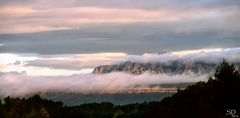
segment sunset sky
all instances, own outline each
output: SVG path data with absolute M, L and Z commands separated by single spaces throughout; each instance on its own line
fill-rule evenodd
M 82 79 L 82 75 L 91 73 L 94 67 L 105 64 L 113 64 L 123 62 L 128 60 L 140 62 L 163 61 L 167 61 L 175 59 L 198 60 L 217 63 L 225 57 L 232 62 L 240 62 L 240 0 L 173 0 L 169 1 L 163 0 L 0 0 L 0 78 L 5 79 L 8 84 L 0 83 L 3 85 L 13 84 L 11 80 L 18 78 L 52 77 L 58 77 L 63 79 L 73 75 L 77 75 Z M 91 75 L 91 79 L 96 76 Z
M 240 2 L 236 0 L 185 0 L 186 1 L 174 0 L 169 1 L 163 0 L 20 0 L 0 0 L 1 8 L 0 7 L 1 22 L 1 28 L 0 33 L 3 34 L 28 33 L 45 31 L 64 30 L 70 30 L 79 29 L 97 25 L 100 26 L 123 25 L 124 24 L 129 26 L 136 23 L 143 24 L 148 23 L 157 25 L 178 24 L 173 28 L 175 33 L 182 33 L 206 31 L 217 31 L 221 30 L 235 32 L 239 31 L 239 26 L 237 22 L 239 21 L 239 6 Z

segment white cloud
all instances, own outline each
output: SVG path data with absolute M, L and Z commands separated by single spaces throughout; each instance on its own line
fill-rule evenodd
M 40 59 L 28 61 L 27 62 L 26 66 L 33 66 L 46 67 L 60 69 L 58 68 L 62 69 L 77 70 L 85 68 L 93 68 L 99 65 L 104 65 L 118 63 L 123 61 L 127 59 L 128 55 L 125 53 L 94 53 L 92 54 L 81 54 L 63 55 L 53 55 L 53 57 L 49 58 L 45 58 L 43 57 Z
M 65 68 L 52 69 L 48 66 L 52 66 L 49 63 L 45 63 L 50 65 L 45 65 L 44 67 L 30 66 L 26 66 L 27 62 L 39 59 L 41 59 L 42 58 L 37 56 L 39 55 L 33 54 L 18 54 L 20 55 L 14 54 L 10 54 L 2 53 L 4 54 L 0 54 L 0 59 L 1 57 L 0 64 L 0 72 L 6 73 L 11 72 L 16 72 L 20 73 L 24 72 L 24 74 L 31 76 L 66 76 L 76 74 L 87 73 L 91 73 L 93 69 L 89 67 L 85 68 L 80 68 L 77 70 L 69 70 Z M 55 57 L 53 62 L 58 61 L 64 59 L 66 60 L 64 61 L 68 60 L 68 58 L 60 57 Z M 42 60 L 42 62 L 45 62 L 45 60 Z M 74 66 L 74 64 L 71 65 Z M 50 57 L 49 59 L 51 59 Z
M 40 76 L 36 77 L 16 74 L 5 74 L 0 77 L 1 80 L 0 85 L 0 96 L 22 96 L 36 93 L 41 92 L 63 92 L 86 93 L 99 92 L 101 93 L 113 91 L 126 90 L 130 89 L 136 85 L 143 87 L 147 87 L 150 85 L 164 84 L 179 83 L 185 83 L 192 82 L 203 81 L 207 80 L 207 75 L 196 75 L 191 73 L 180 75 L 174 75 L 172 76 L 164 74 L 158 75 L 152 75 L 147 73 L 140 75 L 136 76 L 124 73 L 113 73 L 109 74 L 102 75 L 86 74 L 81 74 L 69 76 L 62 76 L 54 77 Z
M 163 53 L 165 54 L 151 54 L 147 53 L 142 55 L 129 55 L 129 56 L 128 60 L 136 62 L 168 62 L 176 60 L 180 60 L 193 62 L 196 61 L 201 61 L 209 63 L 215 63 L 215 64 L 219 63 L 224 59 L 225 59 L 231 62 L 240 62 L 240 48 L 216 48 L 212 49 L 208 49 L 190 50 L 182 51 Z

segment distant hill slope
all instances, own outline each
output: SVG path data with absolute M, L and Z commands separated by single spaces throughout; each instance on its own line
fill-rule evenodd
M 163 73 L 170 74 L 182 74 L 185 72 L 190 72 L 202 74 L 205 73 L 209 73 L 212 71 L 213 71 L 217 64 L 212 63 L 208 63 L 200 61 L 196 62 L 191 62 L 175 61 L 168 63 L 136 63 L 128 61 L 123 63 L 112 65 L 104 65 L 96 67 L 93 71 L 94 74 L 104 74 L 114 72 L 126 72 L 132 74 L 138 75 L 144 73 L 144 72 L 148 72 L 152 74 L 159 74 Z M 240 65 L 240 64 L 234 64 L 238 66 Z

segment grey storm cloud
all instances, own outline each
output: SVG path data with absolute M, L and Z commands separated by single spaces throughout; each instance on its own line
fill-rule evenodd
M 86 28 L 75 30 L 68 30 L 45 32 L 36 33 L 18 34 L 0 35 L 0 43 L 5 45 L 0 47 L 0 53 L 36 53 L 44 55 L 51 54 L 71 54 L 88 53 L 111 52 L 122 52 L 130 54 L 142 54 L 147 52 L 152 53 L 159 53 L 171 51 L 194 49 L 211 48 L 217 48 L 221 47 L 224 48 L 239 47 L 240 45 L 239 34 L 240 32 L 238 28 L 232 30 L 228 25 L 227 21 L 219 26 L 215 21 L 215 24 L 210 22 L 200 21 L 188 21 L 190 22 L 178 23 L 151 23 L 133 24 L 123 25 L 101 26 L 94 26 Z

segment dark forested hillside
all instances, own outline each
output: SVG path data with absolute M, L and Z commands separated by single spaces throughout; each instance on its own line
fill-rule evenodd
M 188 87 L 184 90 L 179 90 L 176 94 L 171 97 L 164 98 L 161 102 L 153 102 L 138 104 L 131 104 L 120 106 L 113 105 L 112 103 L 99 103 L 81 104 L 83 105 L 68 107 L 70 106 L 63 106 L 62 102 L 56 102 L 49 100 L 41 99 L 38 95 L 25 99 L 6 97 L 3 102 L 0 103 L 0 118 L 142 118 L 160 118 L 158 117 L 167 118 L 226 118 L 240 117 L 240 96 L 239 92 L 240 88 L 240 74 L 238 70 L 233 65 L 229 64 L 224 60 L 216 69 L 214 76 L 209 78 L 208 82 L 199 82 L 196 84 Z
M 237 117 L 240 112 L 240 96 L 239 92 L 240 88 L 240 77 L 239 72 L 234 66 L 229 64 L 224 60 L 216 69 L 214 77 L 209 78 L 208 82 L 198 82 L 197 84 L 187 87 L 185 90 L 181 91 L 169 98 L 166 98 L 153 108 L 154 109 L 147 114 L 153 117 L 159 117 L 164 116 L 164 118 L 173 118 L 177 117 L 192 118 L 212 118 Z

